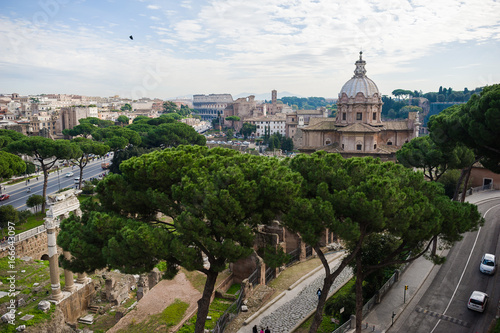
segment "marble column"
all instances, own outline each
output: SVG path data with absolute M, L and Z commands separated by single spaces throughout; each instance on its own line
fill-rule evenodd
M 76 282 L 80 284 L 82 284 L 86 283 L 88 278 L 87 277 L 86 273 L 78 273 L 78 276 Z
M 65 291 L 72 292 L 76 290 L 76 286 L 74 284 L 73 276 L 73 272 L 69 270 L 65 269 L 64 271 L 65 281 L 65 286 L 63 290 Z M 70 252 L 66 251 L 63 252 L 65 260 L 66 259 L 69 260 L 71 259 L 71 255 Z
M 56 238 L 56 228 L 55 224 L 51 221 L 46 221 L 45 224 L 47 231 L 48 248 L 49 264 L 50 275 L 51 287 L 52 293 L 50 299 L 57 301 L 62 299 L 63 295 L 60 287 L 59 270 L 57 251 Z

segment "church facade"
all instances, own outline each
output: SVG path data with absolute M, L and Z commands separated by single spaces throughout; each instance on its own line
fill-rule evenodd
M 320 150 L 341 153 L 344 157 L 363 156 L 379 157 L 384 160 L 395 160 L 395 152 L 405 143 L 418 136 L 419 124 L 417 112 L 410 112 L 407 119 L 400 121 L 382 121 L 382 97 L 375 83 L 366 76 L 365 62 L 362 58 L 362 52 L 360 52 L 360 58 L 355 64 L 354 76 L 344 84 L 339 94 L 337 105 L 338 109 L 336 118 L 313 118 L 307 127 L 301 129 L 301 145 L 298 149 L 302 152 L 309 153 Z

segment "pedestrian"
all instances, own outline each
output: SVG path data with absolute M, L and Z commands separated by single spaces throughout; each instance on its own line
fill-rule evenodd
M 38 177 L 36 177 L 37 182 L 38 181 Z
M 252 333 L 258 333 L 258 329 L 256 325 L 254 325 L 254 327 L 252 329 Z
M 264 333 L 264 330 L 261 326 L 260 333 Z
M 318 302 L 320 298 L 322 293 L 321 288 L 318 288 L 317 292 L 318 298 Z
M 265 330 L 265 333 L 271 333 L 271 332 L 268 326 L 267 326 Z

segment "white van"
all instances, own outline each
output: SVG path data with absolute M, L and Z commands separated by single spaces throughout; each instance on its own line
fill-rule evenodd
M 483 292 L 479 291 L 473 291 L 469 299 L 467 307 L 472 310 L 480 312 L 483 312 L 487 304 L 488 298 L 489 298 L 487 294 Z

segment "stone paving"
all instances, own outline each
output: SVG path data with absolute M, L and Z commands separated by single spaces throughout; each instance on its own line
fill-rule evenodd
M 311 283 L 304 287 L 295 298 L 284 304 L 269 315 L 263 317 L 257 327 L 269 327 L 272 333 L 286 333 L 291 332 L 294 327 L 314 310 L 316 309 L 318 301 L 318 297 L 316 293 L 317 289 L 323 287 L 324 273 Z M 334 282 L 329 292 L 329 296 L 341 285 L 349 280 L 352 276 L 352 269 L 347 266 Z

